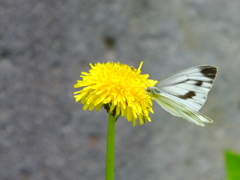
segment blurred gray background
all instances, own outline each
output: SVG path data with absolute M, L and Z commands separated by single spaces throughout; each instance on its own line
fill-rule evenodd
M 82 71 L 88 71 L 90 63 L 113 61 L 119 61 L 138 68 L 140 61 L 144 61 L 142 72 L 150 74 L 152 79 L 159 79 L 169 74 L 182 69 L 201 64 L 209 64 L 217 66 L 219 70 L 218 75 L 207 102 L 201 111 L 214 120 L 214 124 L 208 124 L 203 128 L 171 115 L 154 103 L 155 114 L 151 116 L 153 121 L 142 126 L 133 127 L 126 119 L 120 118 L 116 125 L 116 170 L 115 175 L 117 180 L 174 180 L 178 179 L 191 180 L 220 180 L 225 179 L 224 160 L 223 154 L 225 150 L 230 149 L 240 153 L 240 99 L 239 95 L 240 81 L 240 1 L 232 0 L 103 0 L 0 0 L 0 180 L 101 180 L 105 178 L 105 151 L 107 119 L 107 113 L 103 110 L 98 112 L 83 111 L 81 104 L 74 102 L 73 93 L 73 87 Z

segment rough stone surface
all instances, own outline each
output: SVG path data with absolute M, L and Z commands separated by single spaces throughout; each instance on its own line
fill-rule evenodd
M 180 179 L 191 180 L 214 180 L 225 179 L 223 152 L 227 149 L 231 149 L 240 152 L 239 136 L 240 118 L 239 71 L 240 63 L 240 2 L 236 0 L 194 0 L 150 0 L 43 0 L 39 1 L 27 0 L 0 0 L 0 159 L 0 180 L 100 180 L 104 179 L 105 169 L 105 142 L 107 122 L 107 115 L 104 110 L 97 112 L 82 111 L 82 105 L 74 102 L 73 95 L 73 87 L 81 71 L 88 71 L 89 63 L 113 61 L 118 61 L 137 67 L 140 61 L 144 61 L 143 72 L 150 74 L 153 79 L 159 79 L 170 73 L 189 67 L 202 64 L 212 64 L 219 68 L 218 76 L 207 102 L 201 112 L 214 119 L 214 123 L 202 128 L 171 115 L 154 104 L 155 113 L 152 117 L 153 121 L 142 126 L 133 127 L 123 117 L 118 120 L 116 130 L 116 180 L 153 180 L 157 179 L 172 180 Z

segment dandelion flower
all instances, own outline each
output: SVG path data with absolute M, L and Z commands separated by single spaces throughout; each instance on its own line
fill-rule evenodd
M 143 62 L 141 62 L 138 69 L 132 67 L 125 64 L 110 62 L 106 63 L 98 63 L 94 65 L 90 64 L 91 69 L 87 72 L 83 72 L 80 76 L 83 80 L 78 80 L 74 87 L 75 88 L 83 88 L 75 93 L 74 97 L 77 103 L 79 101 L 84 104 L 83 109 L 92 111 L 95 107 L 96 111 L 98 111 L 104 106 L 106 110 L 114 115 L 123 116 L 129 121 L 132 121 L 134 127 L 138 118 L 140 125 L 144 124 L 146 120 L 151 121 L 151 118 L 149 117 L 149 113 L 155 113 L 152 109 L 152 99 L 146 90 L 147 87 L 152 87 L 158 82 L 147 78 L 150 76 L 147 74 L 141 74 L 141 69 Z

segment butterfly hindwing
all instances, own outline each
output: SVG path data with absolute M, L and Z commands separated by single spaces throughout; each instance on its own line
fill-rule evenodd
M 204 126 L 204 122 L 208 123 L 212 123 L 213 122 L 211 119 L 204 115 L 184 105 L 166 97 L 160 95 L 160 96 L 155 99 L 159 105 L 165 109 L 165 110 L 169 112 L 173 115 L 184 118 L 190 122 L 194 123 L 198 125 Z

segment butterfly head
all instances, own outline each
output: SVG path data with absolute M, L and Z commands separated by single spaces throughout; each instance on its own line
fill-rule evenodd
M 149 94 L 150 96 L 155 97 L 161 94 L 160 90 L 156 87 L 147 87 L 146 90 Z

